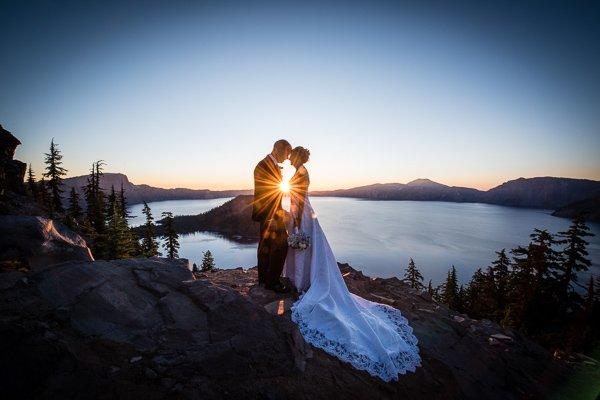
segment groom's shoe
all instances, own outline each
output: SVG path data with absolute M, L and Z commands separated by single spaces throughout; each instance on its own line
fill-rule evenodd
M 283 285 L 284 284 L 278 283 L 274 285 L 269 285 L 265 286 L 266 289 L 271 290 L 277 293 L 288 293 L 290 292 L 290 288 Z

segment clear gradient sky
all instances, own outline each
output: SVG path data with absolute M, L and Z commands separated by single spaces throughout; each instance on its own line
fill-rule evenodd
M 43 155 L 52 137 L 59 143 L 69 175 L 85 174 L 93 160 L 106 159 L 108 171 L 126 173 L 133 182 L 158 186 L 220 189 L 250 187 L 253 165 L 269 151 L 273 141 L 281 137 L 311 150 L 310 172 L 313 189 L 344 188 L 378 182 L 405 182 L 423 176 L 443 183 L 487 189 L 515 177 L 554 176 L 600 179 L 600 8 L 597 2 L 499 2 L 495 5 L 472 2 L 275 2 L 87 1 L 83 2 L 2 0 L 0 10 L 0 123 L 24 142 L 16 156 L 41 172 Z

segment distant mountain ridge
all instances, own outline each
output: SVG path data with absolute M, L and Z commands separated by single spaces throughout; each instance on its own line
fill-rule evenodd
M 352 188 L 329 191 L 315 191 L 310 194 L 314 196 L 333 196 L 383 200 L 447 201 L 454 202 L 477 202 L 510 206 L 555 209 L 600 195 L 600 181 L 581 179 L 550 177 L 537 177 L 533 178 L 520 178 L 506 182 L 487 191 L 483 191 L 471 188 L 444 185 L 427 179 L 417 179 L 406 184 L 398 183 L 376 184 Z
M 127 197 L 129 205 L 141 203 L 144 201 L 149 202 L 171 200 L 185 200 L 208 199 L 228 197 L 233 197 L 245 194 L 252 194 L 252 190 L 232 190 L 214 191 L 206 189 L 197 189 L 178 188 L 168 189 L 155 187 L 144 184 L 135 184 L 129 181 L 128 177 L 124 174 L 120 173 L 106 173 L 101 176 L 100 185 L 105 191 L 109 191 L 112 185 L 118 192 L 122 183 Z M 88 175 L 72 177 L 64 179 L 64 192 L 63 199 L 68 200 L 68 193 L 73 186 L 77 192 L 83 194 L 82 188 L 87 184 Z

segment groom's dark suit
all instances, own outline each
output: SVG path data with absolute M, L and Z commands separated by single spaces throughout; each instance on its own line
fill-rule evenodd
M 265 283 L 267 287 L 271 287 L 279 283 L 279 278 L 282 272 L 287 253 L 287 233 L 284 218 L 284 213 L 281 203 L 283 195 L 280 188 L 282 177 L 281 169 L 271 157 L 267 156 L 256 165 L 254 172 L 254 197 L 252 219 L 260 223 L 260 241 L 258 247 L 258 273 L 259 283 Z

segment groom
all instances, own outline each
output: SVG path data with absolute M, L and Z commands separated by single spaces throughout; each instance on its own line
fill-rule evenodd
M 272 152 L 257 164 L 254 170 L 254 197 L 252 219 L 260 223 L 260 239 L 258 247 L 258 274 L 259 284 L 264 284 L 266 288 L 279 293 L 284 293 L 290 290 L 281 284 L 280 279 L 287 253 L 287 233 L 284 218 L 284 211 L 281 204 L 283 194 L 280 187 L 282 180 L 282 173 L 279 164 L 288 159 L 291 153 L 291 146 L 287 140 L 279 140 L 274 143 Z

